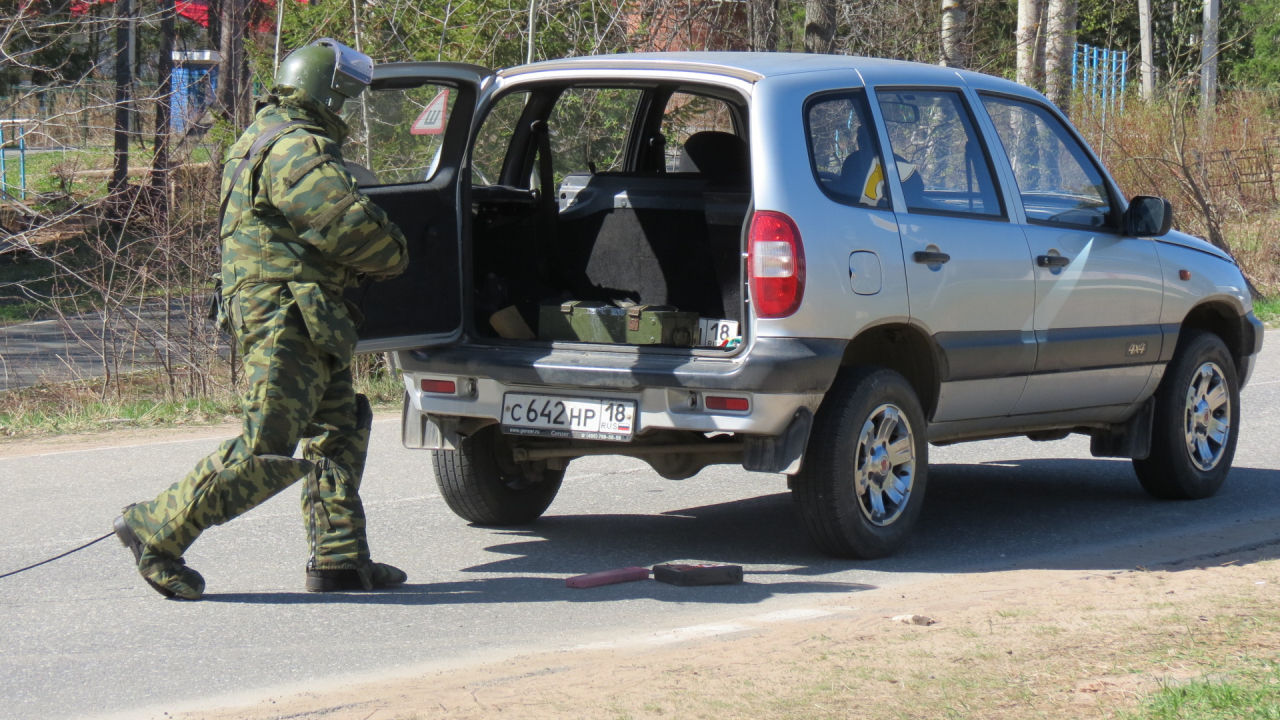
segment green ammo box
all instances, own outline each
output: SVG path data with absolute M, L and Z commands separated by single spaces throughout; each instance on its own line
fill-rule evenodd
M 557 305 L 545 305 L 540 308 L 538 338 L 542 340 L 620 344 L 626 342 L 626 310 L 605 302 L 595 301 L 570 301 Z
M 680 311 L 672 307 L 636 305 L 626 308 L 626 342 L 630 344 L 643 345 L 663 345 L 683 347 L 691 347 L 697 342 L 699 317 L 697 313 Z
M 696 342 L 698 331 L 698 313 L 680 311 L 667 306 L 632 306 L 623 308 L 599 301 L 569 301 L 559 305 L 545 305 L 540 308 L 538 338 L 544 340 L 616 344 L 663 345 L 690 347 Z

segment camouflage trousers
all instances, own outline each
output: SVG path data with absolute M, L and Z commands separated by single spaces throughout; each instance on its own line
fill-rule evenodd
M 243 400 L 243 428 L 240 436 L 226 441 L 187 475 L 151 502 L 135 504 L 123 516 L 146 548 L 140 566 L 155 560 L 180 558 L 203 530 L 241 515 L 301 479 L 303 518 L 311 553 L 309 567 L 324 569 L 355 569 L 369 559 L 363 508 L 358 492 L 364 468 L 372 418 L 367 398 L 354 392 L 349 357 L 337 357 L 317 349 L 288 284 L 263 284 L 245 287 L 230 299 L 230 314 L 243 357 L 248 390 Z M 302 459 L 292 458 L 301 440 Z

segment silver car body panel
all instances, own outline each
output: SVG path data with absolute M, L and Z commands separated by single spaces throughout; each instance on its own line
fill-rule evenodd
M 1240 271 L 1222 252 L 1197 239 L 1177 233 L 1155 240 L 1028 226 L 1009 165 L 977 92 L 997 92 L 1047 104 L 1043 96 L 1021 85 L 985 75 L 917 63 L 842 56 L 763 53 L 644 53 L 548 61 L 503 71 L 483 89 L 477 123 L 497 93 L 548 82 L 655 84 L 665 82 L 726 88 L 748 100 L 753 209 L 786 212 L 800 229 L 807 268 L 804 302 L 791 317 L 773 319 L 747 318 L 747 347 L 734 362 L 748 362 L 753 338 L 851 339 L 875 326 L 912 324 L 934 340 L 944 370 L 929 438 L 946 441 L 1053 427 L 1100 426 L 1127 418 L 1156 388 L 1184 317 L 1200 302 L 1221 302 L 1243 316 L 1252 308 Z M 840 204 L 823 194 L 810 166 L 802 106 L 814 94 L 862 88 L 869 93 L 886 86 L 948 87 L 964 93 L 991 156 L 1008 217 L 1003 221 L 907 213 L 895 163 L 885 163 L 886 184 L 895 210 L 873 210 Z M 484 377 L 483 349 L 476 348 L 475 398 L 430 396 L 417 389 L 419 379 L 432 377 L 430 367 L 401 354 L 412 411 L 496 419 L 507 390 L 637 399 L 642 427 L 770 434 L 780 432 L 796 409 L 817 407 L 821 393 L 752 393 L 752 413 L 720 416 L 686 410 L 690 391 L 678 387 L 608 388 L 506 383 Z M 849 268 L 865 266 L 871 256 L 880 275 L 878 289 L 856 288 Z M 933 247 L 953 256 L 939 269 L 913 262 L 913 252 Z M 1055 251 L 1073 260 L 1058 273 L 1036 267 L 1035 256 Z M 1076 366 L 1071 363 L 1093 352 L 1123 354 L 1114 364 Z M 883 147 L 887 136 L 876 101 L 869 106 Z M 1040 343 L 1064 342 L 1056 367 Z M 1125 202 L 1112 178 L 1085 144 L 1122 207 Z M 1131 327 L 1153 334 L 1140 353 Z M 1191 281 L 1177 279 L 1181 268 L 1192 270 Z

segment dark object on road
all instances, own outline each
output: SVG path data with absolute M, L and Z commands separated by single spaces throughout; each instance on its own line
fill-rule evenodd
M 649 569 L 641 567 L 627 567 L 570 577 L 565 580 L 566 587 L 580 589 L 612 584 L 642 580 L 647 580 L 649 576 Z
M 743 567 L 736 565 L 701 564 L 692 565 L 685 564 L 660 564 L 653 567 L 654 579 L 660 582 L 680 586 L 694 586 L 735 584 L 743 581 Z

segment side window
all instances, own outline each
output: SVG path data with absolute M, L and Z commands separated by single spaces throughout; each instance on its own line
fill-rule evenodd
M 1001 217 L 1004 213 L 988 158 L 963 99 L 958 92 L 946 90 L 893 90 L 877 92 L 878 103 L 884 118 L 908 209 L 919 212 Z
M 343 148 L 343 156 L 361 186 L 423 182 L 435 175 L 446 128 L 458 95 L 457 89 L 433 84 L 426 84 L 418 87 L 365 92 L 357 101 L 348 101 L 344 116 L 351 132 Z
M 684 144 L 691 136 L 700 132 L 718 132 L 734 134 L 732 111 L 727 103 L 722 100 L 683 92 L 676 92 L 671 95 L 664 110 L 661 127 L 665 150 L 665 167 L 668 172 L 679 171 L 679 162 Z
M 840 200 L 873 208 L 888 209 L 890 204 L 885 187 L 881 155 L 862 91 L 844 94 L 821 96 L 808 104 L 805 116 L 811 164 L 824 191 Z
M 1103 227 L 1111 224 L 1111 203 L 1102 175 L 1081 146 L 1058 119 L 1042 106 L 1003 97 L 983 96 L 983 101 L 1011 163 L 1027 217 L 1029 221 L 1091 227 Z
M 494 185 L 500 183 L 505 158 L 518 121 L 526 105 L 528 94 L 523 91 L 503 96 L 497 100 L 485 119 L 472 149 L 471 163 L 472 185 Z
M 569 88 L 561 94 L 548 119 L 556 186 L 570 173 L 618 171 L 624 170 L 627 137 L 631 127 L 642 91 L 634 88 Z

